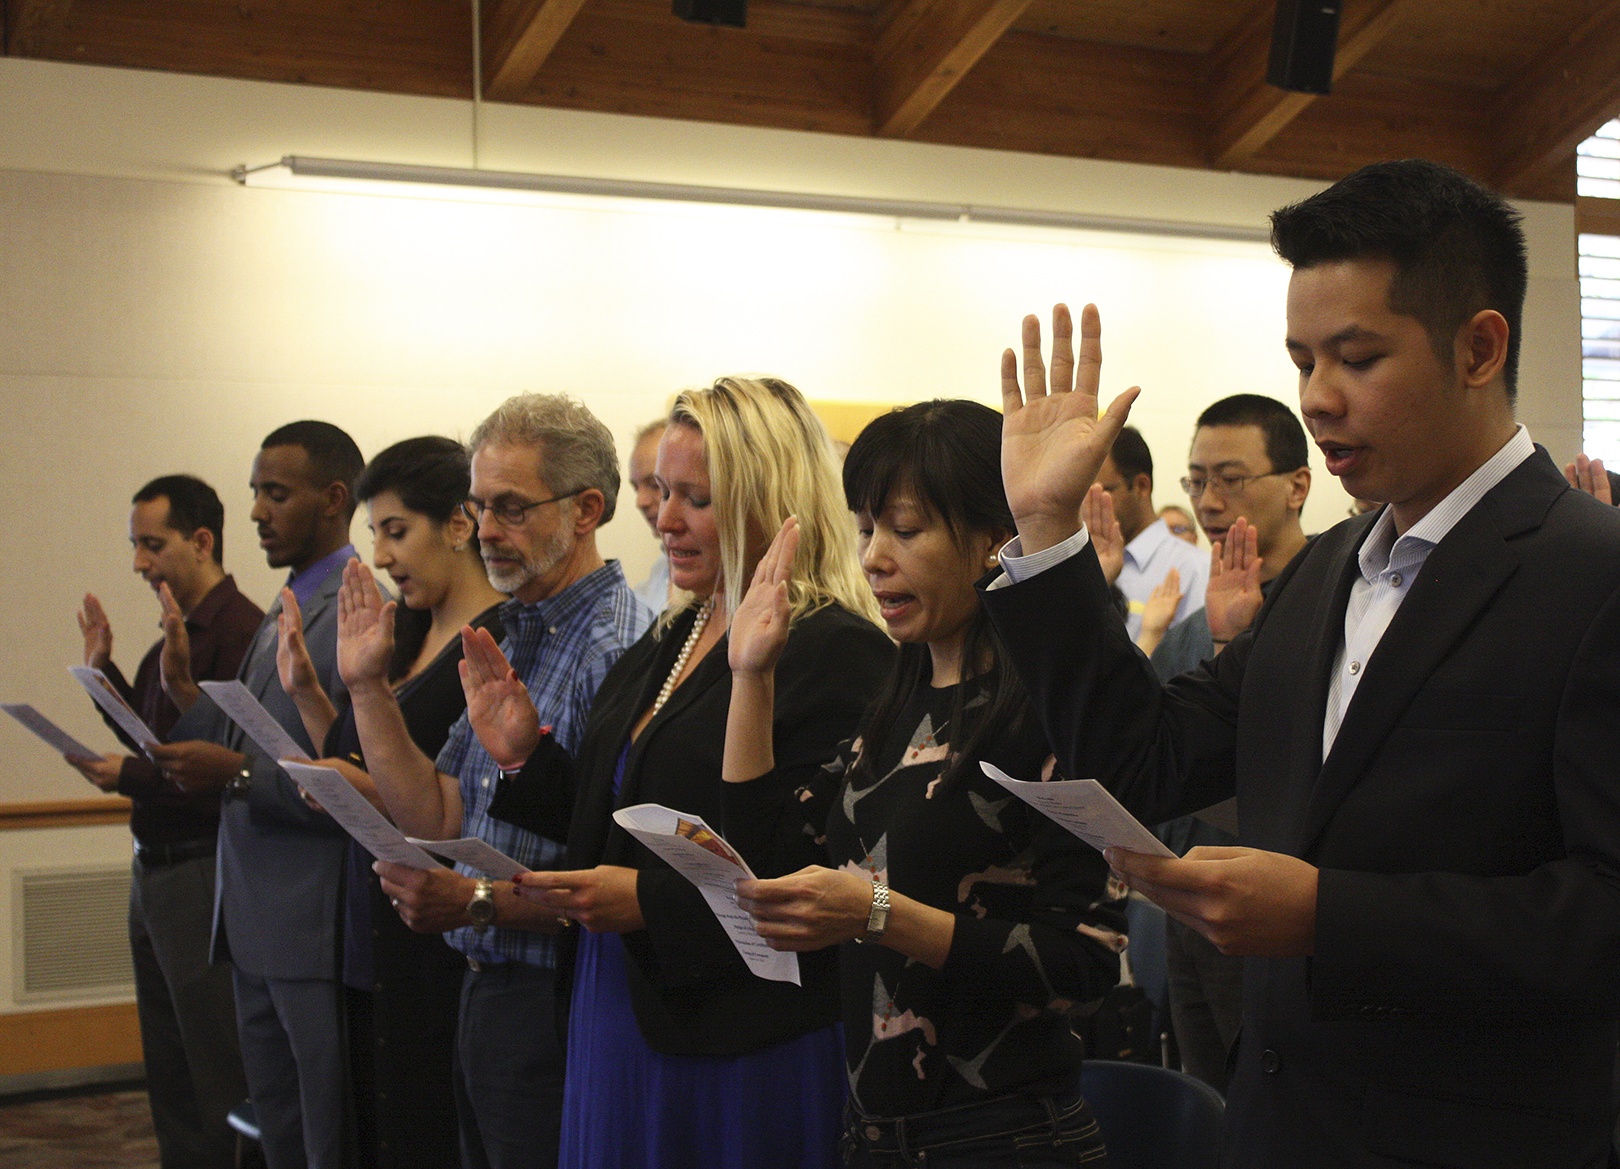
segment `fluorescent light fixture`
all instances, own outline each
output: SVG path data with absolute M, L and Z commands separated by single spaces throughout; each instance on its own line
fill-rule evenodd
M 1266 241 L 1270 233 L 1263 227 L 1112 216 L 1034 209 L 667 183 L 333 159 L 288 154 L 273 164 L 234 167 L 229 176 L 239 184 L 396 195 L 427 194 L 436 187 L 448 197 L 506 201 L 521 200 L 524 195 L 567 195 L 772 208 L 921 220 L 949 221 L 1244 241 Z

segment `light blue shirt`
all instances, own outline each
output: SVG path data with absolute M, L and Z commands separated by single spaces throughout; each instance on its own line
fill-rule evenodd
M 1159 519 L 1139 533 L 1125 548 L 1124 566 L 1116 583 L 1128 602 L 1127 629 L 1133 641 L 1141 631 L 1143 607 L 1151 595 L 1173 567 L 1179 571 L 1182 596 L 1171 624 L 1181 621 L 1204 606 L 1209 570 L 1209 554 L 1173 535 L 1164 520 Z

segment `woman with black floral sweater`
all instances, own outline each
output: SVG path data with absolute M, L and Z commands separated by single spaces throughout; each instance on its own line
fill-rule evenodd
M 798 540 L 790 519 L 766 555 L 732 623 L 729 656 L 733 679 L 724 768 L 726 832 L 758 872 L 792 875 L 739 884 L 738 899 L 776 948 L 809 951 L 840 943 L 844 1027 L 851 1100 L 845 1150 L 851 1165 L 915 1164 L 921 1152 L 929 1166 L 1103 1164 L 1103 1141 L 1077 1087 L 1082 1051 L 1065 1018 L 1070 1007 L 1102 997 L 1115 983 L 1124 942 L 1123 895 L 1100 855 L 989 781 L 978 765 L 987 759 L 1015 776 L 1051 778 L 1052 758 L 1017 679 L 1007 671 L 974 587 L 1014 528 L 1001 488 L 998 414 L 974 402 L 932 401 L 895 411 L 868 425 L 849 452 L 844 471 L 845 497 L 858 518 L 863 566 L 889 632 L 902 645 L 896 668 L 855 737 L 808 786 L 777 775 L 771 736 L 775 664 L 787 634 L 786 582 Z

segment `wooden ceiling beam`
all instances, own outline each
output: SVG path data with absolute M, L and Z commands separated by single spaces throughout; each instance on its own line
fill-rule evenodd
M 1272 37 L 1272 4 L 1262 4 L 1240 25 L 1229 40 L 1213 53 L 1205 71 L 1208 80 L 1210 107 L 1215 115 L 1210 135 L 1209 165 L 1217 169 L 1232 170 L 1244 166 L 1319 97 L 1273 88 L 1265 81 Z M 1421 0 L 1350 0 L 1343 10 L 1333 73 L 1335 81 L 1362 61 Z
M 1031 0 L 906 0 L 877 42 L 874 54 L 877 88 L 875 103 L 875 125 L 878 135 L 894 137 L 909 135 L 923 123 L 964 76 L 1028 8 Z
M 37 55 L 44 46 L 50 43 L 66 20 L 72 5 L 72 0 L 7 0 L 4 6 L 5 21 L 5 49 L 7 55 L 25 57 Z
M 485 11 L 482 24 L 484 96 L 491 100 L 510 100 L 520 97 L 528 88 L 583 6 L 585 0 L 498 0 Z
M 1620 0 L 1607 0 L 1576 29 L 1562 46 L 1531 67 L 1498 94 L 1492 110 L 1493 139 L 1498 145 L 1495 184 L 1509 193 L 1530 185 L 1572 157 L 1581 142 L 1620 111 L 1620 8 Z

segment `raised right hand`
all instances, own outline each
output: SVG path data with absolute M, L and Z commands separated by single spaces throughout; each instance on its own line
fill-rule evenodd
M 1087 492 L 1081 508 L 1081 518 L 1090 536 L 1090 540 L 1100 563 L 1106 582 L 1112 586 L 1122 573 L 1125 557 L 1125 541 L 1115 511 L 1112 497 L 1101 485 L 1093 484 Z
M 787 642 L 791 617 L 788 590 L 800 535 L 796 517 L 788 517 L 759 563 L 749 587 L 728 627 L 728 662 L 733 672 L 768 674 L 773 672 Z
M 1115 398 L 1104 415 L 1098 415 L 1098 389 L 1101 365 L 1100 318 L 1094 305 L 1086 305 L 1081 316 L 1081 350 L 1077 362 L 1072 349 L 1072 322 L 1066 305 L 1054 306 L 1050 388 L 1042 356 L 1039 321 L 1033 314 L 1024 318 L 1022 329 L 1024 384 L 1020 388 L 1017 357 L 1011 348 L 1003 352 L 1001 370 L 1003 406 L 1002 471 L 1007 498 L 1026 556 L 1061 542 L 1078 531 L 1080 507 L 1126 420 L 1139 390 L 1135 386 Z
M 1565 466 L 1565 476 L 1571 486 L 1592 495 L 1600 501 L 1607 504 L 1613 504 L 1612 492 L 1606 471 L 1601 460 L 1593 459 L 1582 453 L 1577 455 L 1576 460 Z
M 281 591 L 282 608 L 278 616 L 278 634 L 276 660 L 279 678 L 284 691 L 296 699 L 301 693 L 307 697 L 323 692 L 316 668 L 309 654 L 305 640 L 301 609 L 291 588 L 284 587 Z
M 339 675 L 351 691 L 376 682 L 386 685 L 395 644 L 394 623 L 396 603 L 383 601 L 374 580 L 358 559 L 351 558 L 344 568 L 342 585 L 339 591 L 338 637 L 336 657 Z
M 488 630 L 467 627 L 462 631 L 463 657 L 459 669 L 465 695 L 470 726 L 482 745 L 502 770 L 515 770 L 521 767 L 539 744 L 541 731 L 538 713 L 527 691 Z
M 1211 572 L 1206 592 L 1205 605 L 1207 622 L 1218 649 L 1249 627 L 1262 606 L 1264 598 L 1260 585 L 1262 559 L 1258 553 L 1258 532 L 1245 518 L 1239 517 L 1221 540 L 1212 547 Z
M 84 640 L 84 664 L 95 669 L 104 669 L 111 661 L 113 638 L 109 620 L 100 601 L 92 594 L 86 593 L 77 616 L 78 625 Z
M 160 679 L 162 687 L 179 710 L 187 711 L 202 694 L 191 672 L 189 633 L 186 627 L 184 615 L 167 584 L 162 583 L 158 590 L 164 639 L 160 657 Z

